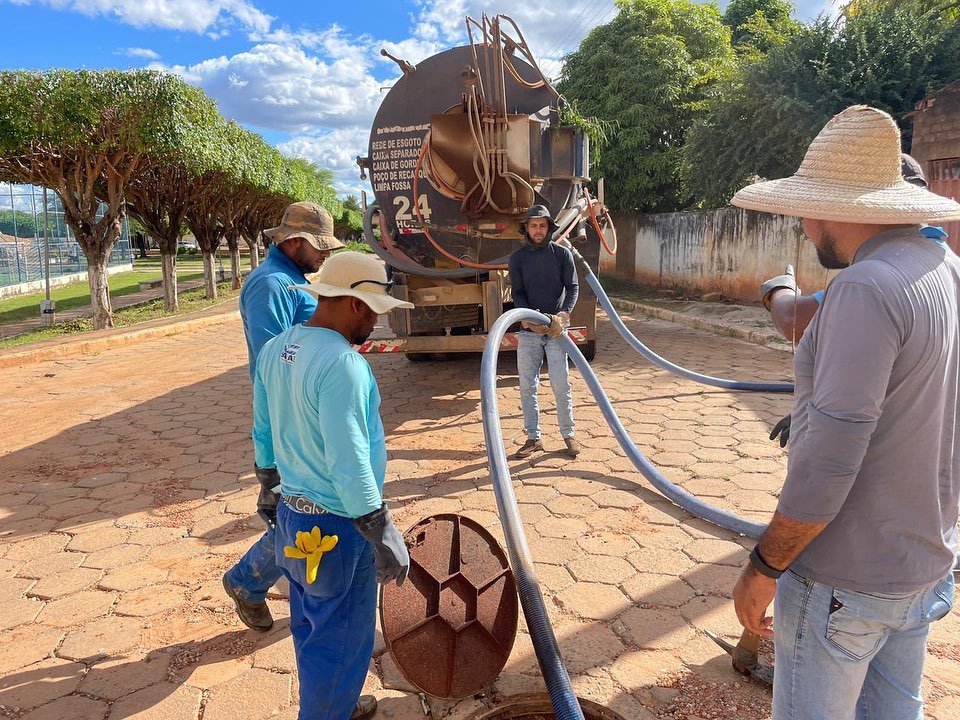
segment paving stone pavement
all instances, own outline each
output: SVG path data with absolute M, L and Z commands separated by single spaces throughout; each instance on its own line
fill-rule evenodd
M 250 441 L 250 391 L 240 322 L 233 317 L 224 324 L 83 356 L 7 368 L 0 377 L 0 411 L 6 422 L 0 452 L 0 713 L 19 720 L 74 719 L 247 720 L 296 717 L 297 677 L 282 590 L 269 596 L 277 626 L 264 636 L 240 626 L 218 579 L 260 533 Z M 542 392 L 546 454 L 511 464 L 525 527 L 554 628 L 578 694 L 619 711 L 626 718 L 769 718 L 769 691 L 741 680 L 703 631 L 711 629 L 733 639 L 740 633 L 728 596 L 751 543 L 675 509 L 636 473 L 609 433 L 578 374 L 572 374 L 582 455 L 574 462 L 562 456 L 551 392 Z M 785 466 L 785 453 L 766 438 L 770 426 L 790 408 L 788 396 L 724 392 L 672 377 L 636 357 L 601 318 L 596 370 L 632 437 L 672 481 L 726 508 L 763 521 L 773 509 Z M 371 356 L 381 390 L 390 457 L 385 492 L 401 528 L 437 512 L 461 512 L 500 534 L 479 419 L 479 358 L 413 364 L 398 356 Z M 790 354 L 654 320 L 627 317 L 629 327 L 656 351 L 693 370 L 745 379 L 788 379 Z M 960 614 L 954 611 L 932 633 L 925 691 L 930 719 L 953 720 L 960 715 Z M 505 696 L 544 690 L 523 621 L 509 663 L 488 693 L 459 703 L 430 701 L 433 717 L 462 719 Z M 382 718 L 422 719 L 421 704 L 378 641 L 366 688 L 380 697 Z M 499 399 L 508 451 L 523 441 L 515 362 L 502 359 Z

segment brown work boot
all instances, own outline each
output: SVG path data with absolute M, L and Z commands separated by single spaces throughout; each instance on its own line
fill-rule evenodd
M 273 619 L 267 603 L 252 603 L 239 597 L 228 582 L 227 573 L 222 578 L 223 586 L 228 596 L 233 600 L 238 617 L 249 628 L 258 632 L 267 632 L 273 625 Z
M 523 445 L 516 451 L 515 456 L 517 458 L 525 458 L 536 452 L 542 452 L 544 448 L 540 439 L 527 439 Z
M 368 720 L 376 714 L 378 706 L 376 698 L 371 695 L 362 695 L 358 700 L 357 704 L 349 719 L 352 720 Z
M 569 457 L 574 458 L 578 456 L 581 451 L 581 446 L 574 436 L 563 438 L 566 446 L 566 453 Z

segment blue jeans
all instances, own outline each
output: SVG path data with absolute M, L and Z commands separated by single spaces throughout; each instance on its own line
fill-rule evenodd
M 945 616 L 951 609 L 954 592 L 953 573 L 935 585 L 909 594 L 862 593 L 823 585 L 788 571 L 778 580 L 774 614 L 775 652 L 775 673 L 773 703 L 773 720 L 923 720 L 923 704 L 920 691 L 929 624 Z
M 275 531 L 270 529 L 255 543 L 250 548 L 236 565 L 227 572 L 227 581 L 240 598 L 252 603 L 264 603 L 268 591 L 281 577 L 282 573 L 276 562 L 275 541 Z
M 300 703 L 299 720 L 348 720 L 356 705 L 366 677 L 373 652 L 377 590 L 373 547 L 360 534 L 349 519 L 331 514 L 320 515 L 300 513 L 281 501 L 278 510 L 277 535 L 277 561 L 290 583 L 291 627 L 300 683 Z M 309 532 L 317 525 L 323 535 L 337 535 L 337 545 L 322 557 L 314 583 L 306 583 L 306 560 L 285 557 L 283 549 L 285 545 L 295 546 L 297 531 Z
M 528 439 L 540 439 L 539 412 L 537 393 L 540 382 L 540 372 L 545 354 L 548 362 L 550 384 L 553 390 L 556 402 L 558 420 L 561 436 L 565 438 L 573 437 L 575 430 L 573 415 L 573 404 L 568 372 L 568 360 L 559 338 L 550 338 L 546 335 L 540 335 L 527 331 L 520 331 L 517 358 L 521 404 L 524 418 L 524 428 Z

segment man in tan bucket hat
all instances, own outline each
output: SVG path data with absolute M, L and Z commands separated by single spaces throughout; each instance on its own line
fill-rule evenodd
M 291 204 L 285 211 L 280 226 L 264 231 L 273 244 L 264 260 L 248 277 L 241 292 L 239 304 L 248 351 L 248 362 L 251 381 L 255 375 L 257 358 L 262 347 L 269 340 L 292 326 L 306 321 L 313 315 L 317 304 L 313 296 L 290 287 L 307 283 L 305 274 L 317 272 L 333 251 L 345 246 L 333 235 L 333 218 L 327 210 L 311 201 Z M 281 483 L 276 471 L 257 468 L 256 475 L 261 487 L 257 503 L 258 513 L 267 525 L 267 531 L 248 551 L 240 561 L 223 576 L 222 582 L 226 592 L 234 602 L 240 620 L 251 629 L 264 632 L 272 628 L 273 618 L 265 600 L 268 590 L 281 578 L 281 572 L 274 559 L 274 528 L 278 496 L 275 490 Z
M 748 631 L 774 638 L 776 654 L 773 720 L 827 719 L 922 720 L 920 689 L 929 624 L 951 611 L 960 495 L 960 433 L 956 432 L 960 355 L 960 261 L 950 249 L 921 235 L 920 224 L 960 218 L 960 204 L 906 182 L 901 174 L 900 130 L 888 113 L 857 105 L 835 116 L 814 140 L 795 176 L 751 185 L 734 195 L 733 205 L 799 217 L 824 267 L 839 269 L 794 356 L 796 381 L 788 470 L 777 509 L 733 591 L 737 615 Z M 765 613 L 775 598 L 773 619 Z
M 360 695 L 372 656 L 378 583 L 404 582 L 410 563 L 403 537 L 395 527 L 382 496 L 387 457 L 378 386 L 367 360 L 351 347 L 367 340 L 380 314 L 414 305 L 389 295 L 390 286 L 383 263 L 372 255 L 343 251 L 325 263 L 315 282 L 298 288 L 318 298 L 317 310 L 307 322 L 294 326 L 268 342 L 261 352 L 254 384 L 254 443 L 256 467 L 278 470 L 282 496 L 276 523 L 277 561 L 289 581 L 291 623 L 300 687 L 300 720 L 360 720 L 376 713 L 376 699 Z

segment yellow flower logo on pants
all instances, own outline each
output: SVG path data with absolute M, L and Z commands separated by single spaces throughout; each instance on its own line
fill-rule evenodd
M 309 532 L 298 531 L 296 535 L 296 547 L 290 546 L 284 546 L 284 555 L 289 558 L 306 560 L 306 581 L 311 584 L 315 581 L 323 554 L 335 548 L 338 542 L 338 535 L 322 536 L 320 528 L 316 526 Z

